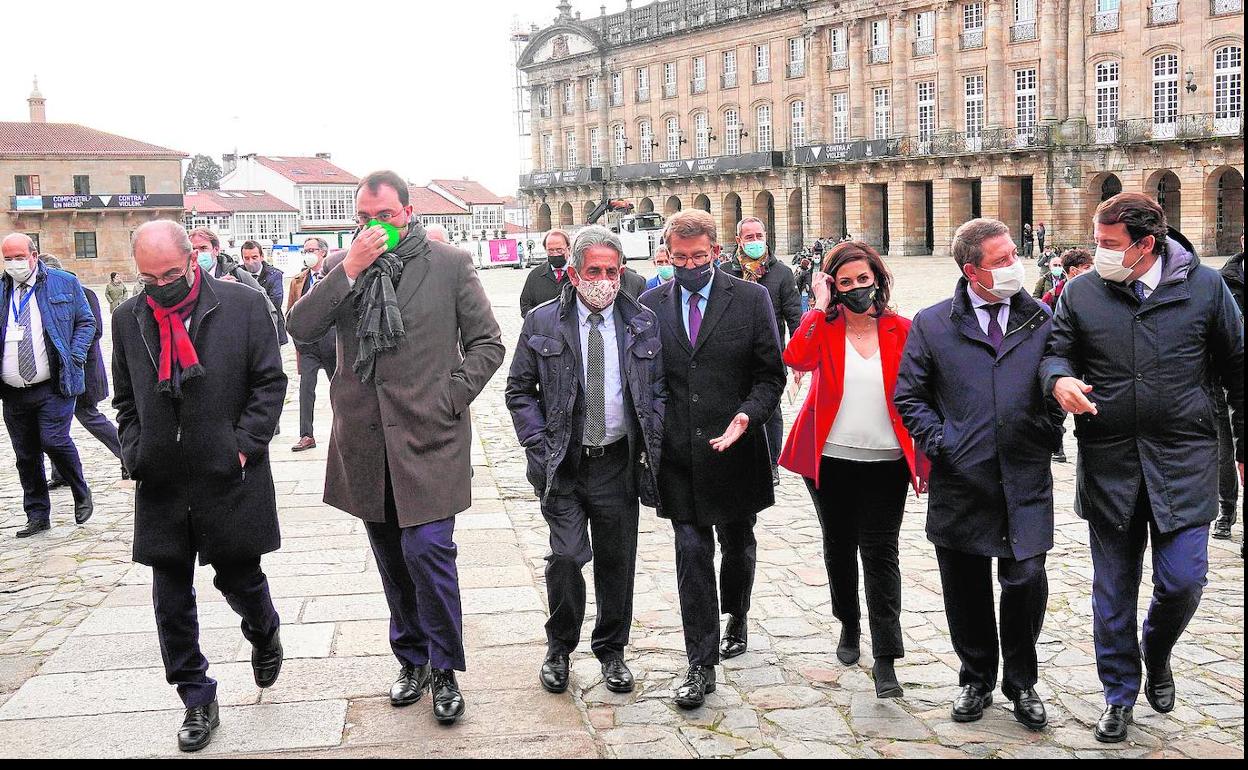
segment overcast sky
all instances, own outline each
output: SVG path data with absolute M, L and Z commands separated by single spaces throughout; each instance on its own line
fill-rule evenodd
M 557 0 L 467 0 L 370 3 L 269 0 L 220 0 L 195 5 L 148 0 L 64 0 L 60 2 L 5 3 L 8 46 L 0 70 L 0 121 L 27 121 L 32 76 L 38 75 L 50 121 L 81 124 L 194 154 L 220 155 L 235 150 L 281 156 L 331 152 L 336 163 L 357 175 L 388 166 L 419 185 L 433 178 L 472 177 L 499 194 L 514 194 L 520 165 L 514 108 L 515 71 L 510 32 L 514 20 L 548 26 L 556 15 Z M 597 17 L 601 1 L 572 3 L 587 18 Z M 608 12 L 623 9 L 624 0 L 608 0 Z

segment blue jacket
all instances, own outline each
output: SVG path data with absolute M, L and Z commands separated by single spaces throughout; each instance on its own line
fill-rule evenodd
M 920 449 L 932 460 L 926 534 L 935 545 L 969 554 L 1022 560 L 1045 553 L 1053 547 L 1054 513 L 1051 455 L 1061 444 L 1063 415 L 1055 400 L 1041 393 L 1040 365 L 1052 320 L 1046 307 L 1022 290 L 1011 299 L 1005 338 L 1000 352 L 995 351 L 981 327 L 966 292 L 967 281 L 962 278 L 953 297 L 919 312 L 913 321 L 900 368 L 894 401 L 905 425 Z
M 63 397 L 75 398 L 85 392 L 84 366 L 97 330 L 97 324 L 79 280 L 69 273 L 39 264 L 35 287 L 35 299 L 38 303 L 50 363 L 58 391 Z M 5 274 L 2 282 L 6 316 L 4 323 L 0 324 L 0 350 L 4 346 L 8 317 L 13 311 L 13 280 Z
M 527 477 L 543 500 L 574 482 L 579 455 L 571 449 L 579 447 L 584 415 L 584 388 L 575 292 L 571 285 L 566 285 L 559 299 L 537 306 L 526 317 L 507 381 L 506 398 L 519 442 L 525 447 L 528 462 Z M 628 437 L 637 488 L 642 504 L 658 508 L 657 476 L 662 448 L 666 389 L 657 317 L 625 292 L 620 292 L 615 303 L 617 336 L 624 384 Z

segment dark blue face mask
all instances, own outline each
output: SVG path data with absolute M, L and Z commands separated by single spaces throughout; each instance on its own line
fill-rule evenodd
M 675 267 L 675 279 L 680 286 L 690 293 L 697 293 L 707 286 L 713 278 L 715 270 L 715 262 L 711 261 L 706 265 L 698 267 Z

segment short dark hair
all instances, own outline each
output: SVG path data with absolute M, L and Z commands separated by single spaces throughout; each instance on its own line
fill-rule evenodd
M 982 264 L 983 256 L 982 244 L 990 239 L 1010 234 L 1009 227 L 997 219 L 979 218 L 966 222 L 957 229 L 951 248 L 955 261 L 960 269 L 969 264 L 977 268 Z
M 882 258 L 872 247 L 864 243 L 855 241 L 845 241 L 830 249 L 823 261 L 823 271 L 835 281 L 836 273 L 846 264 L 857 261 L 866 261 L 874 275 L 877 289 L 873 305 L 873 315 L 879 317 L 888 313 L 893 279 Z M 832 310 L 839 312 L 839 305 L 835 305 Z
M 255 250 L 260 251 L 262 258 L 264 254 L 262 246 L 257 241 L 251 240 L 247 240 L 241 245 L 239 253 L 241 257 L 242 252 L 248 250 Z
M 1161 253 L 1167 243 L 1168 227 L 1164 211 L 1155 200 L 1146 194 L 1133 192 L 1125 192 L 1114 196 L 1101 203 L 1095 213 L 1095 221 L 1105 225 L 1124 224 L 1133 242 L 1137 242 L 1150 235 L 1155 238 L 1154 252 Z
M 388 170 L 381 170 L 368 174 L 357 186 L 356 195 L 365 187 L 372 193 L 376 194 L 381 186 L 388 186 L 395 190 L 402 205 L 407 207 L 410 199 L 407 184 L 396 172 Z
M 1093 256 L 1086 248 L 1073 248 L 1064 252 L 1061 256 L 1061 263 L 1064 272 L 1068 272 L 1073 268 L 1078 268 L 1092 265 L 1094 262 Z
M 114 271 L 110 273 L 110 281 L 116 279 L 119 274 L 119 273 Z

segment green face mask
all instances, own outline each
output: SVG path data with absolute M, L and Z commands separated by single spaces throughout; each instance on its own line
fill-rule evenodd
M 392 251 L 396 248 L 402 237 L 401 231 L 395 226 L 391 224 L 373 219 L 368 223 L 367 227 L 380 227 L 386 231 L 388 236 L 387 245 L 387 251 Z
M 765 256 L 767 247 L 765 242 L 761 241 L 752 241 L 743 245 L 743 250 L 747 257 L 752 260 L 758 260 Z

